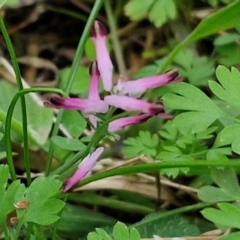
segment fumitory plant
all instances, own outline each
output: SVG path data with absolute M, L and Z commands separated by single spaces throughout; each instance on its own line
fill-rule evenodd
M 0 239 L 41 239 L 136 240 L 153 237 L 157 239 L 192 236 L 204 237 L 207 230 L 220 229 L 220 234 L 212 237 L 226 240 L 239 238 L 240 190 L 238 180 L 240 147 L 240 104 L 239 41 L 240 37 L 239 18 L 240 1 L 192 1 L 158 0 L 128 1 L 92 0 L 79 2 L 69 1 L 88 13 L 83 16 L 66 5 L 62 8 L 49 2 L 23 3 L 24 1 L 0 1 L 1 12 L 0 19 L 1 36 L 0 41 L 0 74 L 9 81 L 0 81 L 0 169 Z M 80 35 L 80 24 L 74 24 L 73 32 L 77 27 L 77 35 L 81 37 L 70 67 L 59 71 L 57 66 L 40 57 L 31 59 L 18 57 L 20 43 L 14 38 L 15 51 L 11 39 L 15 29 L 21 29 L 43 17 L 46 12 L 62 14 L 64 24 L 59 24 L 69 39 L 66 16 L 85 22 Z M 39 72 L 46 67 L 54 72 L 54 87 L 32 87 L 25 79 L 24 68 L 18 64 L 38 65 Z M 13 28 L 7 16 L 9 6 L 17 7 L 26 4 L 33 13 Z M 40 157 L 41 170 L 32 167 Z M 205 6 L 204 17 L 197 11 L 199 6 Z M 38 38 L 25 37 L 25 41 Z M 12 64 L 7 61 L 7 51 Z M 106 17 L 101 13 L 104 6 Z M 20 159 L 22 172 L 18 169 Z M 53 50 L 58 52 L 59 45 Z M 132 70 L 128 75 L 127 67 Z

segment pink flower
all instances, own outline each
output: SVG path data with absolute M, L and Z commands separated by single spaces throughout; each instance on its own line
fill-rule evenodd
M 115 132 L 129 125 L 135 124 L 139 124 L 144 122 L 148 120 L 151 116 L 148 114 L 142 114 L 140 115 L 127 117 L 118 119 L 113 121 L 109 123 L 108 130 L 110 132 Z
M 98 88 L 98 83 L 100 75 L 98 69 L 97 62 L 95 61 L 91 64 L 90 69 L 90 83 L 89 94 L 88 99 L 74 98 L 64 98 L 56 96 L 50 97 L 49 101 L 45 101 L 44 104 L 47 107 L 59 108 L 77 110 L 81 111 L 84 116 L 88 116 L 92 114 L 99 113 L 106 113 L 108 110 L 108 104 L 101 100 L 99 95 Z
M 100 74 L 98 68 L 98 64 L 96 60 L 94 61 L 93 61 L 90 67 L 89 71 L 90 79 L 90 83 L 88 99 L 93 100 L 100 100 L 98 85 L 99 81 Z
M 113 67 L 112 62 L 110 58 L 106 43 L 106 38 L 107 34 L 106 30 L 104 26 L 101 22 L 97 21 L 95 21 L 91 29 L 91 37 L 94 42 L 96 50 L 96 55 L 98 64 L 98 68 L 102 79 L 104 88 L 106 91 L 110 91 L 112 87 L 112 75 Z
M 166 84 L 174 81 L 178 75 L 178 71 L 177 70 L 173 70 L 165 73 L 161 75 L 147 77 L 136 80 L 131 80 L 126 82 L 122 79 L 119 79 L 118 83 L 113 89 L 114 92 L 123 95 L 127 95 L 140 97 L 141 95 L 149 89 L 157 88 Z
M 63 184 L 63 187 L 62 192 L 65 193 L 71 191 L 76 186 L 78 182 L 82 179 L 91 171 L 95 164 L 97 160 L 100 156 L 104 150 L 104 148 L 103 147 L 99 147 L 91 154 L 90 154 L 83 159 L 78 166 L 78 168 L 74 174 Z
M 150 103 L 143 100 L 137 99 L 127 96 L 109 95 L 104 98 L 104 101 L 109 105 L 114 106 L 123 110 L 128 111 L 140 111 L 144 113 L 146 113 L 150 115 L 155 115 L 159 113 L 163 108 L 162 104 L 158 103 Z
M 59 108 L 68 109 L 77 110 L 81 111 L 83 115 L 88 116 L 89 114 L 100 113 L 106 113 L 108 110 L 108 104 L 101 100 L 79 99 L 81 98 L 65 98 L 54 96 L 49 99 L 49 101 L 44 101 L 44 106 L 48 107 Z

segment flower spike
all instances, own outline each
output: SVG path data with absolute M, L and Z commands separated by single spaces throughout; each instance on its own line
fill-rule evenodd
M 107 32 L 103 24 L 99 21 L 95 21 L 91 29 L 91 37 L 94 42 L 96 50 L 97 61 L 98 63 L 98 67 L 103 83 L 104 88 L 106 91 L 110 91 L 112 87 L 112 77 L 113 65 L 108 52 L 106 41 Z
M 103 147 L 99 147 L 91 154 L 90 154 L 83 159 L 80 163 L 77 170 L 76 171 L 63 185 L 63 187 L 62 192 L 65 193 L 73 190 L 74 188 L 81 179 L 82 179 L 91 171 L 95 164 L 97 160 L 100 156 L 104 150 L 104 148 Z

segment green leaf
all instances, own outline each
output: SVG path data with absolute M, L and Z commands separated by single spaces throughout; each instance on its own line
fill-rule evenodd
M 95 232 L 90 232 L 87 236 L 87 240 L 102 240 L 102 238 Z
M 114 227 L 113 230 L 113 234 L 114 240 L 118 240 L 127 239 L 125 240 L 129 239 L 129 231 L 127 227 L 124 223 L 118 222 L 117 222 Z
M 129 240 L 140 240 L 141 238 L 140 234 L 136 228 L 132 228 L 131 227 L 130 232 Z
M 224 203 L 220 203 L 218 204 L 219 210 L 212 208 L 205 208 L 205 209 L 201 211 L 202 215 L 207 219 L 215 223 L 215 224 L 223 226 L 229 228 L 240 228 L 240 209 L 233 205 L 234 204 Z
M 27 113 L 28 121 L 28 132 L 30 136 L 30 141 L 35 142 L 39 144 L 44 144 L 48 137 L 52 124 L 53 110 L 40 105 L 30 96 L 32 95 L 27 95 L 26 98 Z M 17 87 L 13 85 L 6 81 L 0 81 L 0 107 L 1 105 L 0 111 L 2 114 L 7 113 L 10 103 L 12 99 L 15 95 L 17 91 Z M 18 102 L 15 107 L 13 115 L 13 122 L 20 127 L 12 129 L 22 136 L 22 132 L 21 123 L 22 122 L 21 115 L 22 117 L 20 103 Z
M 193 42 L 203 38 L 210 35 L 226 29 L 232 28 L 236 26 L 240 25 L 239 11 L 240 5 L 240 1 L 238 0 L 232 4 L 219 10 L 219 11 L 215 12 L 209 16 L 203 19 L 197 27 L 191 33 L 186 39 L 176 46 L 167 58 L 165 64 L 162 66 L 161 71 L 166 71 L 170 64 L 176 56 L 184 47 Z M 227 22 L 226 19 L 230 19 Z
M 16 209 L 18 217 L 22 223 L 31 222 L 36 223 L 40 225 L 48 225 L 56 222 L 59 218 L 58 214 L 61 210 L 65 204 L 62 200 L 58 199 L 60 197 L 55 195 L 59 192 L 62 185 L 62 182 L 56 179 L 56 176 L 51 176 L 49 177 L 39 177 L 33 181 L 29 188 L 28 188 L 24 199 L 18 197 L 18 202 L 24 200 L 28 202 L 29 206 L 25 209 Z
M 177 65 L 178 68 L 180 65 L 180 76 L 181 76 L 188 79 L 190 83 L 196 86 L 203 86 L 207 85 L 207 82 L 214 72 L 214 68 L 213 64 L 207 57 L 201 56 L 195 56 L 194 52 L 193 51 L 189 49 L 185 49 L 178 54 L 174 61 Z
M 0 0 L 0 8 L 4 5 L 7 0 Z
M 163 237 L 172 237 L 193 236 L 199 236 L 200 232 L 197 226 L 191 223 L 184 217 L 177 214 L 172 216 L 162 217 L 163 212 L 159 212 L 159 213 L 150 214 L 141 221 L 135 224 L 134 225 L 134 226 L 139 232 L 142 238 L 150 238 L 154 235 L 157 235 Z
M 220 147 L 228 145 L 231 145 L 232 151 L 238 154 L 240 154 L 240 126 L 239 124 L 235 124 L 226 127 L 219 133 L 215 141 L 214 146 L 216 147 Z
M 86 120 L 82 117 L 80 113 L 76 111 L 69 111 L 65 110 L 63 113 L 62 122 L 63 125 L 72 136 L 77 138 L 81 135 L 83 131 L 86 127 Z
M 221 237 L 221 240 L 239 240 L 240 238 L 240 232 L 234 232 L 232 233 L 231 233 L 228 235 L 224 237 Z
M 7 215 L 15 209 L 14 206 L 16 196 L 23 195 L 25 188 L 23 184 L 21 184 L 19 180 L 13 182 L 8 186 L 7 181 L 8 183 L 9 171 L 9 167 L 6 165 L 1 165 L 0 168 L 0 204 L 1 208 L 0 215 L 0 226 L 2 226 L 6 225 L 6 221 Z
M 167 0 L 169 1 L 161 0 L 157 0 L 159 1 L 155 1 L 150 10 L 149 15 L 149 20 L 157 27 L 159 27 L 166 23 L 168 19 L 172 19 L 171 20 L 175 18 L 177 14 L 177 11 L 176 6 L 174 0 Z M 147 2 L 150 0 L 144 0 Z
M 177 84 L 167 86 L 174 92 L 172 93 L 168 93 L 163 96 L 163 101 L 165 106 L 171 109 L 181 110 L 185 110 L 188 112 L 181 113 L 175 117 L 173 121 L 177 126 L 177 127 L 183 131 L 194 133 L 198 133 L 202 132 L 208 128 L 214 121 L 224 116 L 224 112 L 210 99 L 200 90 L 192 85 L 182 82 Z
M 126 158 L 129 158 L 134 157 L 137 155 L 144 154 L 148 156 L 152 157 L 156 156 L 157 152 L 157 148 L 159 141 L 158 136 L 155 134 L 152 135 L 148 132 L 140 131 L 138 136 L 135 138 L 129 138 L 124 141 L 124 146 L 123 150 Z
M 228 193 L 236 197 L 240 198 L 240 188 L 239 186 L 237 177 L 235 172 L 233 168 L 226 168 L 222 169 L 214 168 L 211 171 L 211 175 L 214 181 L 217 185 Z
M 0 9 L 3 5 L 6 6 L 12 7 L 18 4 L 20 2 L 17 0 L 1 0 L 0 3 Z
M 76 139 L 70 139 L 65 137 L 57 136 L 53 136 L 51 139 L 54 144 L 59 147 L 66 150 L 77 151 L 81 151 L 85 149 L 86 147 L 86 145 L 84 144 L 79 140 L 75 138 Z
M 90 78 L 89 74 L 89 70 L 87 67 L 79 66 L 79 67 L 77 70 L 76 76 L 70 93 L 75 94 L 82 94 L 84 98 L 87 94 L 89 87 Z M 69 68 L 65 68 L 59 72 L 60 84 L 60 88 L 65 89 L 66 84 L 67 86 L 69 76 L 71 69 Z
M 96 228 L 98 228 L 108 226 L 113 226 L 116 222 L 116 220 L 106 215 L 104 215 L 95 211 L 87 209 L 83 207 L 75 206 L 77 205 L 66 204 L 61 215 L 61 217 L 58 224 L 58 232 L 60 236 L 64 239 L 74 239 L 72 240 L 78 239 L 81 237 L 85 237 L 85 236 Z M 93 235 L 91 232 L 91 236 L 99 236 L 97 233 Z M 94 238 L 96 239 L 103 240 L 100 238 Z
M 235 106 L 240 107 L 240 99 L 239 95 L 240 87 L 240 74 L 238 70 L 232 66 L 231 71 L 226 68 L 227 67 L 222 66 L 218 66 L 216 70 L 216 75 L 220 83 L 220 84 L 214 81 L 209 81 L 209 86 L 212 92 L 219 98 Z
M 132 20 L 138 20 L 142 18 L 147 13 L 151 6 L 154 2 L 154 0 L 145 0 L 141 1 L 141 4 L 139 4 L 139 0 L 130 0 L 125 6 L 124 11 L 125 9 L 125 14 Z
M 215 50 L 218 54 L 219 55 L 217 59 L 219 64 L 229 67 L 237 65 L 240 61 L 240 54 L 239 49 L 238 42 L 240 39 L 240 34 L 232 33 L 226 33 L 226 34 L 218 36 L 214 41 L 213 43 L 215 47 Z
M 219 31 L 227 29 L 232 28 L 240 24 L 239 14 L 240 2 L 239 0 L 237 0 L 232 4 L 218 11 L 203 19 L 200 23 L 189 36 L 186 40 L 187 44 L 197 40 L 201 38 L 203 38 Z M 225 20 L 228 19 L 228 21 Z
M 210 186 L 203 186 L 203 187 L 199 189 L 198 194 L 199 199 L 200 199 L 205 202 L 210 202 L 214 203 L 228 201 L 234 201 L 238 199 L 240 199 L 234 195 L 229 194 L 229 193 L 222 189 L 216 187 Z
M 97 235 L 98 234 L 100 237 L 100 239 L 105 240 L 112 240 L 112 239 L 105 230 L 98 228 L 96 228 Z
M 92 61 L 96 59 L 96 52 L 95 48 L 94 43 L 91 38 L 90 36 L 87 40 L 87 41 L 85 45 L 85 52 L 88 58 Z

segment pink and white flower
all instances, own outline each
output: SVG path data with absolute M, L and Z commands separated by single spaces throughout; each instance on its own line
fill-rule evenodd
M 155 115 L 159 113 L 163 108 L 162 104 L 160 103 L 150 103 L 143 100 L 133 98 L 128 96 L 111 95 L 104 97 L 104 100 L 107 104 L 126 111 L 140 111 L 144 113 L 146 113 L 150 115 Z
M 126 117 L 115 120 L 109 123 L 108 130 L 110 132 L 115 132 L 120 130 L 125 127 L 129 125 L 135 124 L 139 124 L 144 122 L 148 120 L 151 116 L 148 114 L 140 114 L 142 115 L 132 116 Z
M 112 78 L 113 66 L 107 47 L 106 40 L 107 34 L 106 29 L 102 23 L 98 21 L 94 21 L 94 23 L 91 29 L 91 37 L 94 42 L 96 51 L 96 55 L 98 64 L 98 68 L 102 79 L 104 88 L 106 91 L 110 91 L 112 88 Z
M 95 100 L 76 98 L 64 98 L 56 96 L 54 96 L 49 99 L 49 100 L 44 102 L 44 106 L 49 107 L 56 108 L 69 109 L 73 110 L 77 110 L 81 111 L 84 116 L 89 116 L 89 114 L 102 113 L 106 113 L 108 110 L 108 104 L 105 102 L 101 100 Z
M 113 92 L 117 93 L 121 95 L 127 95 L 137 97 L 139 97 L 148 90 L 151 89 L 159 87 L 167 84 L 176 80 L 177 75 L 178 77 L 178 72 L 177 70 L 173 70 L 165 73 L 161 75 L 147 77 L 136 80 L 124 81 L 121 77 L 119 80 L 117 85 L 113 88 Z
M 103 147 L 98 147 L 93 153 L 88 155 L 82 160 L 78 166 L 78 168 L 74 174 L 63 184 L 63 190 L 62 188 L 63 193 L 69 192 L 69 191 L 73 190 L 73 189 L 81 179 L 82 179 L 91 171 L 100 155 L 103 153 L 104 149 Z

